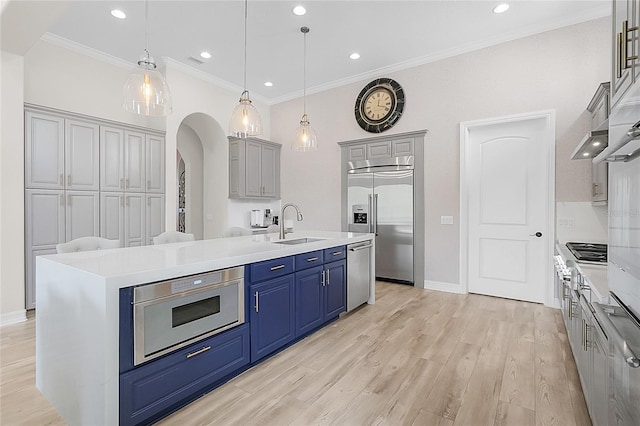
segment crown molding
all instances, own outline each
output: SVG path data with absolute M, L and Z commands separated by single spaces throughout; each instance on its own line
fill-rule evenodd
M 102 61 L 121 68 L 133 68 L 137 66 L 137 64 L 124 60 L 98 50 L 54 34 L 48 32 L 41 35 L 41 40 L 89 57 Z
M 238 94 L 238 97 L 245 89 L 241 87 L 193 67 L 185 64 L 169 57 L 162 57 L 163 61 L 168 67 L 176 69 L 191 76 L 213 84 L 219 87 Z M 251 98 L 256 101 L 269 105 L 273 102 L 262 96 L 255 94 L 251 94 Z
M 428 55 L 422 56 L 341 79 L 307 88 L 307 95 L 321 92 L 369 79 L 378 78 L 382 75 L 400 71 L 468 53 L 530 36 L 605 17 L 611 15 L 611 6 L 607 5 L 584 13 L 561 18 L 541 24 L 528 26 L 512 32 L 466 44 L 455 48 L 444 50 Z M 303 96 L 303 90 L 294 92 L 270 99 L 270 105 L 277 104 L 299 98 Z

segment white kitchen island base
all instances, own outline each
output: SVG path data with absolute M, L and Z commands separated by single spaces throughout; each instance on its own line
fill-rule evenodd
M 304 237 L 313 237 L 321 240 L 304 244 L 292 245 L 275 244 L 277 237 L 272 234 L 98 251 L 38 257 L 36 271 L 37 292 L 36 331 L 36 386 L 70 425 L 113 425 L 119 423 L 119 290 L 123 288 L 273 259 L 363 241 L 375 242 L 373 234 L 364 234 L 316 231 L 287 235 L 288 240 Z M 369 304 L 375 303 L 375 251 L 371 250 L 371 278 Z

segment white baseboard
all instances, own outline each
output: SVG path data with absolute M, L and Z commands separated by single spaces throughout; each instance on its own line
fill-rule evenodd
M 23 322 L 27 320 L 26 310 L 24 308 L 23 310 L 0 314 L 0 326 L 3 326 Z
M 440 282 L 425 280 L 424 283 L 424 288 L 426 289 L 453 293 L 462 294 L 466 293 L 462 288 L 460 284 L 448 283 L 444 282 Z

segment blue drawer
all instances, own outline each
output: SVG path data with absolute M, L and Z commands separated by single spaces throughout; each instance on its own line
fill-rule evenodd
M 338 260 L 346 259 L 346 246 L 339 246 L 337 247 L 329 248 L 324 250 L 324 262 L 326 263 Z
M 138 424 L 165 412 L 186 400 L 192 399 L 204 389 L 250 363 L 249 324 L 244 324 L 204 340 L 130 371 L 120 375 L 120 425 Z
M 295 265 L 296 271 L 304 270 L 305 269 L 319 265 L 321 265 L 324 263 L 323 250 L 319 250 L 315 251 L 301 254 L 295 256 Z
M 285 275 L 290 274 L 294 272 L 294 257 L 292 256 L 279 258 L 256 263 L 250 265 L 250 282 L 257 282 Z

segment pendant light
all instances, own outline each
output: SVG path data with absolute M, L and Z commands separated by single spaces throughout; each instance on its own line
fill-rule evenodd
M 170 91 L 166 81 L 162 75 L 158 70 L 154 58 L 149 54 L 148 45 L 148 0 L 145 0 L 145 47 L 143 56 L 138 60 L 138 66 L 129 76 L 123 88 L 123 101 L 122 106 L 127 111 L 142 115 L 153 116 L 163 116 L 172 113 L 172 103 Z
M 296 129 L 294 141 L 291 145 L 291 149 L 295 151 L 317 151 L 317 138 L 315 130 L 311 126 L 306 113 L 306 37 L 308 32 L 310 31 L 308 27 L 301 27 L 300 31 L 304 34 L 304 50 L 303 73 L 303 114 L 300 122 L 300 126 Z
M 244 9 L 244 67 L 243 90 L 238 104 L 233 111 L 231 117 L 229 125 L 229 135 L 243 138 L 260 135 L 262 132 L 262 125 L 260 116 L 256 108 L 252 105 L 246 85 L 247 55 L 247 0 L 245 0 Z

